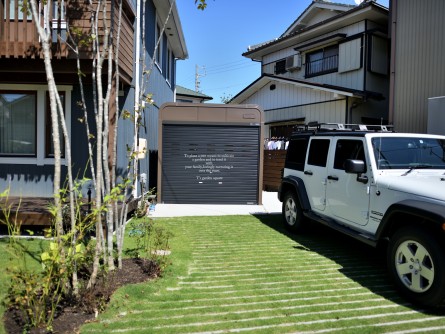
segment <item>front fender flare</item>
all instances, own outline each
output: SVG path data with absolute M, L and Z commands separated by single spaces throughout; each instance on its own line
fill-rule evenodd
M 398 214 L 407 214 L 411 216 L 419 218 L 422 221 L 427 220 L 442 231 L 443 231 L 443 224 L 445 224 L 445 206 L 439 204 L 416 200 L 403 200 L 390 206 L 386 212 L 376 232 L 377 240 L 388 231 L 388 228 L 392 225 L 394 216 Z

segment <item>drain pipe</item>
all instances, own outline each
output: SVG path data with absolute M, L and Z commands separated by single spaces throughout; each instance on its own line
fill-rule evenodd
M 395 85 L 396 65 L 395 60 L 396 54 L 397 22 L 397 0 L 390 0 L 390 17 L 391 21 L 390 26 L 390 36 L 391 40 L 390 55 L 390 76 L 389 99 L 389 103 L 388 118 L 389 124 L 394 124 L 395 118 L 394 120 L 395 108 Z
M 357 102 L 353 102 L 350 107 L 349 110 L 348 120 L 348 124 L 353 124 L 352 117 L 352 113 L 353 109 L 357 108 L 358 104 Z
M 138 150 L 138 130 L 139 108 L 140 82 L 140 39 L 141 33 L 140 29 L 141 19 L 140 17 L 141 13 L 141 0 L 136 0 L 136 20 L 135 43 L 135 75 L 134 108 L 134 151 Z M 134 159 L 133 171 L 134 179 L 134 183 L 133 194 L 134 198 L 138 198 L 138 158 L 136 153 Z

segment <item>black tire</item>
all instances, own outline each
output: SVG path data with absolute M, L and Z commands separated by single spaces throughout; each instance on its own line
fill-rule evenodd
M 405 298 L 417 304 L 429 307 L 433 307 L 442 306 L 445 300 L 445 251 L 438 239 L 431 233 L 425 230 L 414 227 L 406 227 L 399 230 L 391 237 L 387 257 L 389 273 L 397 288 Z
M 285 226 L 289 231 L 294 232 L 301 232 L 303 229 L 305 224 L 304 223 L 305 220 L 298 197 L 293 191 L 290 191 L 285 194 L 282 206 L 282 215 Z

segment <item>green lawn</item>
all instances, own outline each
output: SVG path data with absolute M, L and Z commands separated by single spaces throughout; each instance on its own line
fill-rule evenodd
M 3 303 L 2 303 L 7 292 L 9 284 L 7 269 L 18 266 L 26 267 L 32 270 L 40 270 L 41 267 L 40 262 L 40 255 L 44 248 L 47 241 L 40 239 L 19 239 L 17 244 L 18 250 L 25 252 L 26 257 L 24 258 L 25 262 L 17 260 L 17 251 L 13 251 L 9 246 L 9 240 L 3 237 L 0 241 L 0 308 L 0 313 L 2 316 L 5 310 Z M 4 334 L 5 332 L 3 324 L 3 316 L 0 320 L 0 334 Z
M 220 217 L 194 217 L 167 219 L 159 219 L 159 223 L 165 226 L 175 235 L 171 242 L 172 264 L 163 278 L 146 283 L 122 288 L 115 294 L 109 307 L 96 322 L 84 325 L 81 333 L 239 333 L 274 333 L 335 332 L 340 333 L 445 332 L 445 317 L 422 311 L 400 299 L 387 279 L 384 266 L 376 251 L 318 225 L 303 235 L 293 236 L 282 230 L 280 216 L 224 216 Z

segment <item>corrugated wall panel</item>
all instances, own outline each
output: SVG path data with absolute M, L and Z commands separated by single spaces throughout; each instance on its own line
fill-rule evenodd
M 333 93 L 316 90 L 313 89 L 284 84 L 276 84 L 277 87 L 272 94 L 267 86 L 256 93 L 243 102 L 243 104 L 257 104 L 262 106 L 265 110 L 264 117 L 264 122 L 266 123 L 290 120 L 304 117 L 306 121 L 333 122 L 345 123 L 346 99 L 339 97 L 335 100 Z
M 220 126 L 198 125 L 171 125 L 163 125 L 162 182 L 162 201 L 166 203 L 197 204 L 258 204 L 259 171 L 260 137 L 260 126 Z
M 444 36 L 445 26 L 445 1 L 439 0 L 420 1 L 416 0 L 397 0 L 396 35 L 394 106 L 394 122 L 397 131 L 418 132 L 422 133 L 427 131 L 428 98 L 444 95 L 445 89 L 445 63 L 443 59 L 445 52 L 445 40 Z

